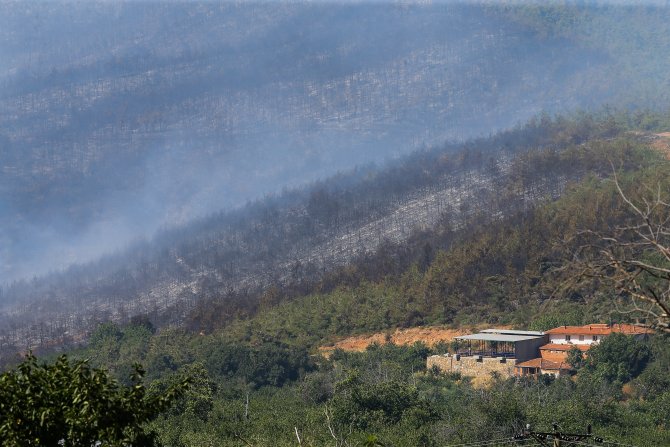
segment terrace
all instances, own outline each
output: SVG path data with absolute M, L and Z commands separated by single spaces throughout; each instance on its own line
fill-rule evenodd
M 495 357 L 508 359 L 517 359 L 517 361 L 522 361 L 536 357 L 539 347 L 547 342 L 547 336 L 541 332 L 529 331 L 518 331 L 491 329 L 479 333 L 455 337 L 459 344 L 457 351 L 457 355 L 468 356 Z

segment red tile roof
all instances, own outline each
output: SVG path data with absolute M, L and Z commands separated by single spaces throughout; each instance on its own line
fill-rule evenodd
M 638 334 L 653 333 L 650 329 L 630 324 L 616 324 L 612 325 L 604 324 L 589 324 L 591 325 L 577 326 L 561 326 L 544 332 L 547 334 L 564 335 L 608 335 L 615 332 L 630 335 Z
M 588 344 L 562 344 L 551 343 L 543 345 L 538 349 L 543 350 L 549 350 L 568 351 L 574 347 L 578 348 L 582 351 L 587 351 L 592 346 Z
M 516 365 L 516 367 L 527 368 L 539 368 L 545 370 L 567 370 L 571 369 L 570 365 L 564 362 L 560 362 L 560 363 L 540 358 L 534 358 L 536 359 L 529 360 Z

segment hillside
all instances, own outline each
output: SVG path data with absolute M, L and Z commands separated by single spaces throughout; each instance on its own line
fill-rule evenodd
M 75 341 L 102 320 L 126 321 L 135 315 L 149 315 L 156 323 L 181 322 L 193 309 L 214 300 L 226 311 L 217 317 L 224 321 L 239 315 L 256 313 L 269 286 L 302 294 L 336 270 L 386 251 L 393 253 L 418 234 L 442 232 L 444 239 L 471 228 L 473 218 L 482 225 L 532 209 L 536 204 L 559 197 L 566 187 L 588 175 L 603 176 L 611 170 L 606 158 L 617 157 L 625 168 L 637 166 L 639 157 L 634 140 L 609 147 L 603 143 L 583 144 L 587 139 L 612 138 L 623 131 L 608 115 L 598 118 L 542 118 L 517 129 L 461 145 L 453 145 L 420 152 L 393 163 L 386 168 L 360 170 L 248 205 L 237 211 L 218 214 L 174 230 L 165 231 L 152 240 L 102 260 L 28 282 L 17 282 L 4 289 L 2 319 L 8 329 L 3 335 L 28 346 Z M 194 324 L 204 327 L 210 324 L 203 320 Z M 406 268 L 407 259 L 396 268 Z M 392 273 L 382 266 L 380 272 Z
M 623 107 L 662 108 L 667 105 L 668 68 L 666 58 L 648 56 L 668 53 L 667 22 L 657 7 L 639 8 L 565 5 L 497 7 L 457 2 L 428 4 L 322 3 L 298 3 L 124 2 L 41 2 L 29 5 L 12 1 L 0 4 L 0 283 L 46 274 L 117 251 L 139 238 L 150 238 L 158 228 L 177 226 L 216 212 L 372 162 L 379 163 L 448 140 L 461 140 L 515 126 L 541 111 L 556 112 L 598 108 L 605 102 Z
M 670 57 L 670 0 L 392 0 L 297 1 L 125 0 L 0 0 L 0 445 L 10 447 L 29 445 L 142 445 L 157 447 L 505 447 L 557 445 L 619 447 L 670 447 Z M 459 335 L 487 328 L 492 335 L 467 337 L 468 356 Z M 487 339 L 486 355 L 471 350 Z
M 619 168 L 619 182 L 628 195 L 644 194 L 646 185 L 658 184 L 662 191 L 670 190 L 667 160 L 650 145 L 654 137 L 623 132 L 603 139 L 589 139 L 558 152 L 536 151 L 524 164 L 532 172 L 543 160 L 554 167 L 561 158 L 568 166 L 590 166 L 595 171 L 567 185 L 557 200 L 534 202 L 492 219 L 482 208 L 465 219 L 459 230 L 440 225 L 414 233 L 402 242 L 391 244 L 324 275 L 318 283 L 277 285 L 260 296 L 256 311 L 232 316 L 225 295 L 203 302 L 192 311 L 186 327 L 156 327 L 146 318 L 136 318 L 127 325 L 102 324 L 91 334 L 86 347 L 70 351 L 71 356 L 90 359 L 94 366 L 103 366 L 124 381 L 136 360 L 145 364 L 152 389 L 159 392 L 187 375 L 195 384 L 174 409 L 151 423 L 164 443 L 172 445 L 295 445 L 296 431 L 304 442 L 322 446 L 334 442 L 362 444 L 373 438 L 390 445 L 442 445 L 483 443 L 497 438 L 499 445 L 516 445 L 513 436 L 528 423 L 540 430 L 549 430 L 547 420 L 558 422 L 561 429 L 582 432 L 586 423 L 607 441 L 647 447 L 668 444 L 668 369 L 670 362 L 667 339 L 659 334 L 644 342 L 615 337 L 590 350 L 589 358 L 571 378 L 527 380 L 492 379 L 486 389 L 475 388 L 470 380 L 456 375 L 439 376 L 425 369 L 426 356 L 449 349 L 446 343 L 403 345 L 402 337 L 420 338 L 432 333 L 430 326 L 441 326 L 441 338 L 475 325 L 511 326 L 536 330 L 640 317 L 612 312 L 612 291 L 595 281 L 566 291 L 564 270 L 581 241 L 575 238 L 584 229 L 605 229 L 627 224 L 632 218 L 611 180 L 608 159 Z M 341 342 L 367 343 L 370 332 L 388 334 L 359 353 L 335 349 L 324 359 L 318 347 Z

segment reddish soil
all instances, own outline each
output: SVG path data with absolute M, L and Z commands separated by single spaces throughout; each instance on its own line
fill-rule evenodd
M 319 347 L 321 354 L 327 357 L 336 349 L 358 352 L 364 351 L 368 346 L 374 343 L 380 344 L 384 344 L 389 342 L 398 345 L 410 345 L 420 341 L 430 347 L 441 341 L 446 342 L 450 342 L 454 337 L 474 332 L 488 327 L 481 326 L 479 327 L 470 327 L 466 328 L 452 329 L 441 327 L 423 327 L 411 328 L 372 334 L 348 337 L 338 341 L 330 345 Z M 505 326 L 495 326 L 502 328 L 508 328 Z

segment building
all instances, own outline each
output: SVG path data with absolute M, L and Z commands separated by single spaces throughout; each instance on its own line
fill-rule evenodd
M 427 368 L 435 367 L 444 372 L 456 372 L 466 376 L 477 377 L 489 377 L 493 373 L 506 377 L 514 376 L 516 364 L 537 357 L 539 347 L 547 343 L 548 337 L 543 332 L 500 329 L 489 329 L 473 334 L 455 337 L 458 347 L 454 354 L 433 355 L 427 359 Z
M 561 326 L 544 332 L 501 329 L 487 329 L 478 333 L 455 337 L 457 348 L 453 354 L 433 355 L 427 359 L 427 368 L 435 367 L 444 372 L 456 372 L 466 376 L 479 377 L 487 377 L 494 373 L 507 377 L 515 376 L 520 377 L 550 374 L 558 377 L 571 373 L 571 367 L 567 362 L 568 352 L 573 348 L 579 349 L 585 356 L 591 346 L 599 343 L 604 338 L 613 333 L 621 333 L 639 338 L 645 338 L 652 330 L 628 324 L 592 324 L 581 326 Z
M 471 356 L 474 355 L 488 357 L 502 357 L 515 360 L 521 362 L 536 357 L 539 347 L 547 343 L 548 338 L 543 332 L 535 331 L 527 331 L 496 329 L 489 329 L 476 334 L 467 335 L 455 337 L 455 340 L 459 341 L 461 345 L 458 351 L 459 354 Z
M 569 364 L 560 361 L 556 362 L 549 360 L 540 357 L 515 365 L 515 376 L 533 376 L 541 374 L 549 374 L 557 377 L 569 374 L 572 369 Z
M 576 348 L 580 350 L 584 353 L 590 348 L 591 344 L 567 344 L 549 343 L 540 347 L 539 352 L 541 358 L 544 359 L 556 362 L 566 362 L 568 353 L 571 349 Z
M 515 370 L 515 376 L 525 376 L 539 374 L 551 374 L 558 377 L 570 372 L 570 367 L 567 363 L 568 351 L 577 348 L 586 356 L 591 346 L 598 344 L 606 337 L 614 333 L 620 333 L 642 339 L 652 332 L 651 330 L 629 324 L 590 324 L 582 326 L 562 326 L 546 331 L 549 342 L 539 348 L 539 357 L 525 362 L 517 363 Z
M 600 341 L 605 337 L 613 333 L 621 333 L 639 338 L 643 338 L 653 331 L 649 329 L 629 324 L 591 324 L 582 326 L 562 326 L 546 331 L 549 336 L 550 343 L 557 344 L 591 345 Z

